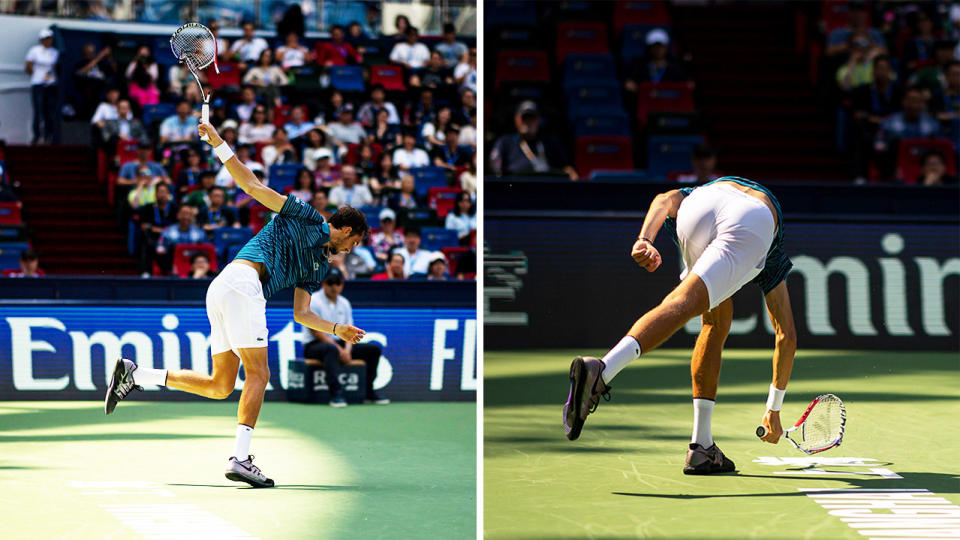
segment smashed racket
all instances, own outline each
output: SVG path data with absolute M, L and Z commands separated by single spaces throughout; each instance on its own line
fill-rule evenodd
M 796 448 L 807 454 L 815 454 L 840 445 L 843 438 L 845 427 L 845 408 L 840 398 L 833 394 L 824 394 L 814 399 L 794 426 L 784 431 L 785 438 Z M 756 435 L 761 438 L 767 435 L 767 430 L 765 426 L 761 425 L 756 428 Z
M 216 39 L 208 28 L 198 23 L 187 23 L 176 30 L 170 39 L 171 48 L 176 58 L 181 62 L 186 65 L 197 81 L 203 101 L 201 116 L 201 123 L 209 123 L 209 96 L 204 94 L 202 85 L 199 76 L 199 70 L 205 69 L 212 63 L 219 75 L 219 68 L 216 61 L 217 55 L 217 48 Z M 205 134 L 202 139 L 207 141 L 208 137 Z

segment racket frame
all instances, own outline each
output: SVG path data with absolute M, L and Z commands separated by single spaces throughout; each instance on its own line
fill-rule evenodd
M 174 55 L 181 63 L 185 64 L 197 82 L 203 102 L 201 109 L 201 123 L 209 123 L 209 95 L 205 95 L 199 75 L 199 70 L 207 68 L 212 63 L 217 74 L 220 73 L 217 61 L 218 51 L 217 41 L 212 32 L 204 25 L 197 23 L 187 23 L 178 28 L 172 35 L 170 39 L 171 49 Z M 189 28 L 199 28 L 206 32 L 213 41 L 214 53 L 211 60 L 201 65 L 197 63 L 192 55 L 179 55 L 174 45 L 175 40 L 180 33 Z M 200 138 L 205 141 L 209 140 L 208 135 L 204 135 Z
M 845 428 L 846 417 L 844 404 L 840 398 L 833 394 L 823 394 L 815 398 L 808 406 L 806 410 L 794 426 L 784 430 L 784 438 L 790 442 L 794 447 L 808 455 L 815 454 L 839 446 L 843 439 Z M 841 419 L 839 433 L 836 439 L 828 445 L 812 449 L 805 449 L 800 447 L 799 444 L 790 437 L 790 433 L 800 430 L 802 436 L 806 419 L 818 403 L 828 397 L 835 398 L 840 408 L 840 415 Z M 767 435 L 767 429 L 762 425 L 757 428 L 757 436 L 761 438 Z

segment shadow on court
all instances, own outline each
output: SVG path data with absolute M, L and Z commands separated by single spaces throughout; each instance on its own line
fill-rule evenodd
M 228 485 L 208 484 L 199 484 L 169 483 L 168 486 L 177 487 L 191 487 L 210 488 L 233 489 L 251 489 L 274 490 L 322 491 L 362 491 L 365 489 L 360 486 L 342 486 L 332 485 L 306 484 L 296 485 L 292 484 L 278 485 L 272 488 L 256 488 L 252 486 L 241 484 Z
M 96 433 L 92 434 L 13 435 L 15 436 L 0 435 L 0 443 L 15 442 L 53 442 L 76 441 L 112 441 L 169 440 L 204 439 L 225 439 L 229 437 L 216 435 L 190 434 L 160 433 Z

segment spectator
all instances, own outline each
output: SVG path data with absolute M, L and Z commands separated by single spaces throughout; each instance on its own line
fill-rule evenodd
M 852 90 L 855 86 L 868 85 L 873 82 L 873 60 L 877 53 L 878 49 L 871 46 L 870 41 L 863 37 L 857 37 L 851 47 L 851 53 L 847 62 L 837 70 L 836 77 L 839 88 L 845 92 Z
M 424 67 L 430 59 L 431 54 L 428 47 L 418 41 L 419 33 L 417 27 L 409 26 L 405 32 L 405 41 L 398 42 L 393 48 L 389 57 L 390 61 L 403 66 L 409 70 L 418 70 Z
M 176 107 L 176 113 L 168 117 L 161 123 L 159 131 L 160 144 L 177 143 L 191 143 L 199 140 L 198 125 L 198 119 L 192 113 L 190 103 L 186 100 L 180 100 Z
M 356 208 L 373 204 L 373 198 L 368 188 L 363 183 L 358 181 L 357 173 L 355 167 L 351 165 L 343 165 L 341 168 L 341 177 L 342 185 L 331 188 L 329 195 L 329 199 L 331 203 L 339 206 L 346 204 Z
M 148 70 L 141 65 L 138 65 L 135 70 L 133 76 L 130 80 L 128 88 L 128 94 L 131 99 L 136 102 L 141 109 L 145 106 L 160 103 L 160 92 L 154 82 L 155 79 L 150 76 Z
M 922 158 L 922 171 L 917 179 L 917 183 L 924 186 L 933 186 L 958 183 L 958 177 L 947 174 L 946 163 L 944 156 L 940 152 L 934 151 L 928 151 Z
M 470 194 L 464 190 L 457 194 L 455 205 L 452 211 L 447 214 L 445 222 L 445 228 L 453 230 L 457 232 L 461 245 L 469 243 L 470 232 L 476 229 L 476 211 L 471 198 Z
M 383 273 L 375 274 L 371 276 L 371 280 L 404 280 L 404 267 L 405 259 L 401 253 L 396 252 L 390 255 L 389 260 Z
M 459 87 L 461 91 L 469 89 L 475 94 L 477 90 L 477 56 L 476 47 L 471 47 L 466 59 L 455 66 L 453 73 L 454 81 Z
M 459 146 L 459 131 L 456 126 L 449 124 L 445 127 L 446 131 L 443 144 L 435 148 L 431 154 L 435 166 L 442 167 L 454 173 L 460 168 L 465 166 L 471 162 L 473 152 L 469 147 Z
M 229 45 L 226 39 L 220 37 L 220 23 L 216 20 L 210 20 L 206 25 L 213 35 L 216 42 L 216 49 L 218 57 L 218 60 L 226 57 L 229 53 Z
M 228 119 L 221 124 L 220 131 L 221 138 L 231 149 L 235 150 L 238 143 L 238 126 L 236 121 L 232 119 Z
M 358 155 L 355 165 L 356 165 L 358 173 L 365 182 L 374 176 L 377 165 L 375 162 L 375 150 L 368 142 L 364 141 L 361 144 L 357 153 Z
M 399 169 L 393 165 L 392 155 L 388 152 L 384 152 L 381 156 L 377 167 L 375 170 L 375 178 L 371 182 L 371 186 L 374 192 L 378 194 L 385 194 L 387 190 L 399 190 L 401 185 Z
M 189 148 L 181 152 L 184 167 L 179 173 L 176 180 L 177 192 L 182 195 L 184 195 L 200 187 L 200 176 L 203 171 L 199 154 L 194 148 Z
M 450 124 L 452 116 L 451 108 L 447 107 L 441 107 L 437 112 L 435 120 L 424 123 L 420 134 L 426 148 L 429 151 L 444 144 L 446 129 Z
M 40 44 L 32 46 L 26 55 L 25 70 L 30 77 L 31 91 L 31 98 L 33 113 L 33 135 L 32 144 L 36 145 L 42 142 L 47 144 L 59 142 L 59 123 L 57 119 L 58 88 L 57 71 L 56 67 L 59 60 L 59 51 L 53 47 L 53 33 L 48 27 L 39 32 Z
M 24 277 L 28 278 L 37 277 L 42 277 L 46 275 L 44 271 L 39 268 L 38 254 L 32 250 L 29 249 L 22 251 L 19 257 L 19 271 L 9 273 L 7 277 Z
M 913 72 L 923 64 L 933 60 L 935 43 L 938 36 L 935 33 L 934 21 L 925 9 L 921 8 L 914 12 L 910 26 L 912 27 L 912 37 L 905 43 L 902 57 L 908 72 Z
M 261 151 L 261 157 L 265 168 L 269 169 L 270 166 L 276 163 L 297 163 L 297 151 L 288 138 L 287 132 L 283 129 L 275 129 L 271 144 L 264 146 Z
M 460 106 L 454 115 L 453 122 L 462 127 L 471 123 L 471 118 L 475 118 L 476 108 L 476 92 L 467 88 L 460 90 Z
M 400 126 L 390 122 L 390 112 L 385 108 L 377 110 L 375 124 L 368 129 L 368 141 L 372 144 L 379 144 L 385 152 L 389 153 L 400 144 Z
M 285 45 L 278 48 L 276 54 L 277 59 L 281 64 L 284 70 L 300 67 L 312 61 L 313 57 L 309 49 L 302 45 L 299 41 L 299 35 L 295 32 L 289 32 L 286 36 L 285 41 Z
M 393 164 L 404 171 L 417 167 L 425 167 L 430 165 L 430 160 L 428 154 L 422 149 L 415 147 L 416 141 L 416 137 L 414 133 L 408 130 L 403 134 L 402 141 L 402 147 L 397 148 L 393 154 Z
M 195 92 L 197 89 L 193 75 L 186 65 L 178 62 L 170 67 L 168 71 L 168 92 L 175 98 L 185 96 L 185 91 L 192 88 Z M 197 75 L 198 73 L 201 83 L 207 84 L 206 70 L 198 70 Z
M 882 55 L 875 58 L 873 62 L 873 83 L 855 87 L 851 94 L 851 103 L 854 121 L 853 140 L 853 154 L 854 174 L 857 183 L 865 182 L 876 136 L 880 126 L 889 115 L 897 111 L 903 100 L 903 90 L 894 79 L 895 75 L 889 57 Z
M 340 407 L 347 406 L 338 379 L 340 365 L 350 365 L 354 359 L 362 360 L 366 368 L 366 376 L 365 401 L 378 404 L 386 404 L 390 401 L 377 395 L 373 387 L 382 350 L 378 345 L 371 343 L 352 344 L 343 341 L 333 334 L 328 334 L 304 327 L 304 356 L 308 358 L 322 360 L 327 382 L 330 388 L 331 406 Z M 342 273 L 336 269 L 332 269 L 324 278 L 321 291 L 313 293 L 309 308 L 320 317 L 332 323 L 354 325 L 351 303 L 342 295 L 344 280 Z
M 309 169 L 305 168 L 299 169 L 295 178 L 294 184 L 289 194 L 294 196 L 306 202 L 310 202 L 314 196 L 315 182 L 313 175 Z
M 331 123 L 336 120 L 339 110 L 345 104 L 343 94 L 338 90 L 334 89 L 330 94 L 328 101 L 323 110 L 319 112 L 313 122 L 318 126 L 323 126 Z
M 313 196 L 310 202 L 312 207 L 318 211 L 324 219 L 325 221 L 329 221 L 333 214 L 331 211 L 327 195 L 328 191 L 324 188 L 318 188 L 313 194 Z
M 881 124 L 875 144 L 877 166 L 883 176 L 888 179 L 892 174 L 897 153 L 897 146 L 900 140 L 908 138 L 921 138 L 936 137 L 939 133 L 939 123 L 926 113 L 926 105 L 923 90 L 916 88 L 911 88 L 906 91 L 903 100 L 903 111 L 892 114 Z
M 395 23 L 396 33 L 392 37 L 397 40 L 401 40 L 405 39 L 407 35 L 407 31 L 411 26 L 408 16 L 400 14 L 395 17 Z
M 465 125 L 461 126 L 459 137 L 459 144 L 462 146 L 467 146 L 471 148 L 475 151 L 477 144 L 477 135 L 476 124 L 477 120 L 476 115 L 476 109 L 472 109 L 470 112 L 470 117 L 469 122 Z
M 178 212 L 176 206 L 173 202 L 170 187 L 165 184 L 158 184 L 155 190 L 156 202 L 140 208 L 138 213 L 141 230 L 140 270 L 142 277 L 149 277 L 156 254 L 159 239 L 165 228 L 176 222 Z
M 108 79 L 112 78 L 116 70 L 112 60 L 110 47 L 104 47 L 98 54 L 93 43 L 86 43 L 82 49 L 82 59 L 78 61 L 74 68 L 74 85 L 78 100 L 76 112 L 79 118 L 86 119 L 91 116 L 95 104 L 106 86 Z
M 164 274 L 169 274 L 172 266 L 174 249 L 177 244 L 192 244 L 206 242 L 207 238 L 206 233 L 196 225 L 195 220 L 197 210 L 193 207 L 185 205 L 179 208 L 177 212 L 177 222 L 164 228 L 157 246 L 157 253 L 156 262 Z
M 241 103 L 236 106 L 234 110 L 235 115 L 242 124 L 250 121 L 253 113 L 258 104 L 256 100 L 256 91 L 252 85 L 243 85 L 241 92 Z
M 141 144 L 146 144 L 147 149 L 151 149 L 148 139 L 147 133 L 141 122 L 132 115 L 130 101 L 126 99 L 122 99 L 117 102 L 116 111 L 116 118 L 103 121 L 102 138 L 112 149 L 118 141 L 138 140 Z
M 340 178 L 339 171 L 334 170 L 332 163 L 332 152 L 328 149 L 323 148 L 316 155 L 317 164 L 314 173 L 317 183 L 323 187 L 329 187 L 334 185 Z
M 379 265 L 387 262 L 390 255 L 390 251 L 399 246 L 403 243 L 403 238 L 396 229 L 396 214 L 391 208 L 384 208 L 379 212 L 380 230 L 370 235 L 370 246 Z M 401 262 L 401 279 L 402 277 L 402 260 Z
M 306 115 L 304 111 L 304 107 L 298 106 L 291 109 L 291 114 L 290 121 L 285 124 L 284 127 L 290 139 L 298 139 L 302 137 L 312 130 L 316 130 L 316 125 L 312 122 L 306 119 Z
M 106 121 L 118 119 L 117 104 L 119 100 L 120 93 L 118 88 L 112 87 L 105 91 L 104 101 L 99 104 L 96 109 L 91 118 L 90 123 L 102 131 L 105 126 Z
M 466 169 L 459 175 L 459 183 L 462 190 L 469 192 L 472 198 L 476 198 L 477 188 L 476 161 L 477 157 L 475 152 L 474 152 Z
M 431 255 L 426 278 L 428 280 L 449 280 L 449 275 L 447 272 L 447 261 L 442 252 L 435 252 Z
M 662 29 L 656 28 L 647 33 L 646 39 L 647 49 L 644 57 L 632 59 L 624 85 L 628 92 L 637 92 L 640 83 L 647 82 L 657 83 L 662 82 L 680 82 L 688 80 L 688 74 L 679 64 L 669 60 L 669 35 Z
M 255 27 L 253 22 L 248 21 L 243 23 L 242 28 L 243 34 L 241 38 L 234 42 L 230 50 L 230 57 L 240 63 L 241 72 L 247 69 L 247 64 L 254 63 L 259 59 L 262 52 L 270 47 L 264 38 L 255 37 Z
M 714 180 L 720 177 L 716 170 L 717 162 L 717 154 L 716 150 L 705 144 L 699 144 L 692 149 L 691 160 L 693 171 L 688 173 L 681 173 L 677 175 L 676 181 L 680 183 L 693 183 L 701 185 Z
M 578 174 L 565 158 L 565 155 L 554 138 L 547 136 L 541 136 L 539 132 L 540 116 L 536 104 L 531 101 L 524 101 L 519 105 L 515 117 L 517 135 L 504 135 L 498 138 L 490 155 L 491 170 L 497 175 L 505 175 L 540 173 L 562 170 L 572 180 L 578 180 Z
M 913 75 L 910 79 L 911 86 L 919 87 L 927 91 L 927 96 L 931 96 L 943 91 L 946 86 L 946 73 L 949 67 L 954 60 L 953 53 L 953 42 L 949 40 L 941 40 L 936 42 L 934 49 L 934 60 L 932 64 L 922 69 Z
M 351 44 L 344 41 L 345 33 L 344 27 L 340 25 L 334 25 L 331 30 L 331 41 L 318 41 L 315 46 L 315 50 L 318 64 L 322 66 L 341 66 L 349 64 L 358 64 L 362 63 L 362 57 Z
M 434 50 L 440 54 L 446 67 L 453 70 L 464 58 L 468 52 L 467 46 L 463 43 L 456 40 L 455 26 L 450 23 L 446 23 L 443 27 L 442 41 L 435 46 Z
M 415 180 L 413 176 L 409 174 L 402 174 L 400 181 L 400 190 L 391 197 L 388 205 L 396 211 L 402 208 L 409 209 L 414 209 L 423 206 L 423 202 L 415 190 Z
M 152 147 L 149 142 L 141 141 L 137 146 L 137 158 L 135 161 L 124 163 L 120 168 L 118 175 L 117 184 L 120 186 L 129 186 L 135 184 L 138 172 L 141 168 L 146 167 L 150 170 L 151 176 L 160 177 L 164 183 L 170 184 L 172 182 L 164 168 L 158 163 L 150 159 L 152 154 Z M 118 107 L 122 112 L 122 108 L 123 100 Z
M 288 83 L 287 77 L 283 70 L 273 62 L 273 53 L 268 47 L 260 53 L 256 65 L 248 70 L 244 76 L 243 83 L 254 87 L 257 91 L 258 95 L 263 97 L 269 103 L 280 105 L 280 87 Z
M 934 95 L 933 108 L 937 117 L 942 123 L 944 127 L 944 133 L 953 141 L 955 148 L 960 149 L 960 61 L 954 61 L 946 68 L 946 83 L 944 91 Z
M 354 110 L 352 105 L 348 103 L 341 106 L 338 112 L 338 120 L 328 125 L 326 131 L 331 143 L 339 147 L 341 153 L 346 152 L 346 145 L 351 144 L 358 144 L 363 140 L 366 134 L 362 126 L 358 123 L 354 121 Z
M 263 164 L 255 160 L 251 148 L 249 144 L 239 144 L 236 149 L 236 156 L 238 160 L 246 165 L 249 169 L 255 173 L 258 171 L 263 174 L 265 170 Z M 225 166 L 222 165 L 216 176 L 216 184 L 229 189 L 235 188 L 235 182 Z
M 315 171 L 317 167 L 317 160 L 320 154 L 326 153 L 329 160 L 330 150 L 327 144 L 326 134 L 319 129 L 313 128 L 306 135 L 306 140 L 303 152 L 302 160 L 305 167 L 311 171 Z
M 347 34 L 346 39 L 352 44 L 356 46 L 357 43 L 369 40 L 370 38 L 365 32 L 361 24 L 356 21 L 351 21 L 347 27 Z M 359 47 L 357 51 L 363 52 Z
M 835 29 L 828 35 L 826 52 L 827 56 L 840 58 L 852 52 L 851 47 L 853 40 L 861 37 L 869 40 L 871 48 L 878 49 L 875 54 L 886 54 L 887 50 L 885 41 L 881 32 L 875 28 L 871 28 L 870 17 L 866 4 L 862 2 L 850 2 L 848 13 L 849 26 Z
M 384 87 L 379 84 L 375 84 L 370 91 L 370 101 L 361 106 L 357 116 L 358 120 L 366 127 L 371 127 L 375 125 L 376 118 L 380 110 L 386 110 L 388 114 L 388 118 L 387 122 L 390 124 L 400 124 L 400 117 L 394 104 L 386 101 L 386 95 Z
M 411 75 L 410 86 L 415 87 L 420 86 L 434 88 L 454 83 L 454 79 L 452 75 L 452 71 L 444 65 L 442 57 L 439 52 L 433 51 L 427 64 L 421 71 L 419 75 Z
M 408 125 L 414 126 L 418 126 L 433 119 L 436 113 L 435 109 L 433 88 L 425 87 L 420 90 L 420 99 L 414 104 L 408 107 L 406 114 L 406 121 Z
M 190 279 L 206 279 L 215 277 L 217 274 L 210 269 L 210 261 L 206 254 L 202 252 L 196 252 L 191 258 L 191 262 Z
M 254 109 L 250 123 L 249 121 L 241 124 L 239 132 L 239 142 L 242 144 L 251 144 L 268 141 L 272 139 L 276 129 L 273 124 L 267 122 L 267 113 L 266 108 L 262 105 L 257 105 Z
M 199 175 L 198 188 L 190 192 L 182 200 L 184 204 L 199 208 L 210 207 L 210 202 L 209 193 L 212 188 L 216 186 L 216 173 L 209 170 L 204 170 Z
M 212 186 L 208 192 L 208 197 L 209 201 L 207 205 L 197 211 L 197 224 L 201 226 L 203 230 L 209 233 L 218 228 L 223 227 L 240 227 L 237 209 L 230 206 L 226 205 L 226 190 L 221 186 Z
M 147 76 L 149 80 L 149 85 L 153 85 L 159 78 L 159 69 L 149 47 L 145 45 L 140 45 L 134 57 L 128 65 L 125 71 L 125 77 L 129 80 L 135 80 L 139 71 Z
M 144 166 L 138 170 L 137 175 L 136 184 L 127 197 L 127 201 L 131 209 L 136 210 L 146 205 L 153 204 L 156 200 L 155 196 L 156 186 L 161 183 L 160 177 L 151 175 L 151 171 L 148 167 Z
M 404 258 L 404 276 L 406 278 L 413 274 L 426 274 L 430 263 L 431 253 L 420 248 L 421 240 L 421 232 L 419 227 L 411 226 L 404 231 L 404 246 L 394 250 L 394 253 L 400 253 Z

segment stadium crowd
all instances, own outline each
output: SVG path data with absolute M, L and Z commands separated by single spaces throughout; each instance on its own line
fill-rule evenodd
M 472 279 L 476 271 L 476 50 L 462 41 L 451 23 L 444 26 L 442 38 L 425 41 L 403 15 L 397 17 L 397 36 L 368 36 L 360 25 L 334 26 L 328 39 L 306 40 L 302 22 L 280 25 L 275 39 L 259 34 L 251 21 L 242 24 L 243 35 L 231 42 L 221 36 L 216 20 L 207 24 L 217 38 L 219 75 L 212 66 L 201 73 L 204 95 L 211 96 L 211 121 L 242 162 L 269 186 L 307 201 L 327 218 L 343 203 L 359 208 L 367 215 L 373 233 L 356 252 L 330 260 L 345 276 L 384 279 Z M 232 258 L 247 239 L 270 221 L 270 212 L 240 190 L 197 133 L 202 96 L 191 73 L 150 41 L 127 54 L 123 62 L 118 51 L 87 44 L 72 74 L 76 115 L 89 120 L 100 155 L 100 173 L 108 178 L 120 225 L 128 230 L 128 249 L 139 256 L 140 274 L 208 277 Z M 45 132 L 42 90 L 35 128 L 37 144 L 54 139 L 54 134 Z M 404 258 L 401 273 L 390 270 L 391 254 Z M 40 47 L 50 47 L 53 39 L 44 32 Z M 32 53 L 38 67 L 42 54 Z

